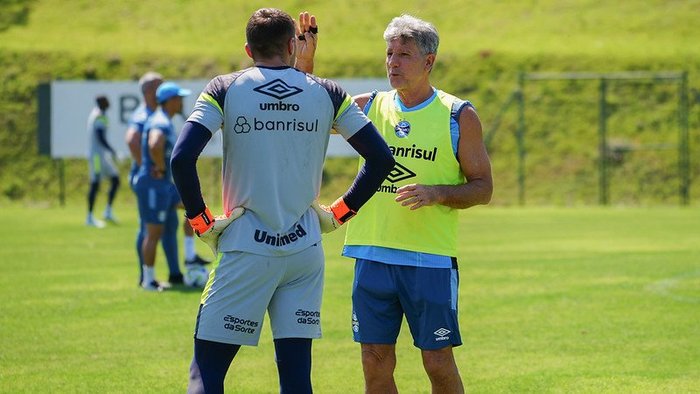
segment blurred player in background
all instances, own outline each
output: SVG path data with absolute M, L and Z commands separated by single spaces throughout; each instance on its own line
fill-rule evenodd
M 171 82 L 164 82 L 156 90 L 157 103 L 161 106 L 147 119 L 142 135 L 141 164 L 134 178 L 134 189 L 137 195 L 140 217 L 146 227 L 142 245 L 143 269 L 143 277 L 141 285 L 145 290 L 158 291 L 163 290 L 167 285 L 156 280 L 154 271 L 154 267 L 158 242 L 163 238 L 163 247 L 170 270 L 171 285 L 174 277 L 178 279 L 176 283 L 183 283 L 183 278 L 179 268 L 177 248 L 177 235 L 178 221 L 176 207 L 182 203 L 173 183 L 169 164 L 176 136 L 172 121 L 173 116 L 182 112 L 183 100 L 190 92 Z
M 397 165 L 376 194 L 348 226 L 343 255 L 356 259 L 353 293 L 353 313 L 352 328 L 355 341 L 361 343 L 362 360 L 367 393 L 397 393 L 397 388 L 393 375 L 396 364 L 395 344 L 405 315 L 416 347 L 420 348 L 424 367 L 430 379 L 433 393 L 457 393 L 465 392 L 451 348 L 461 345 L 457 311 L 458 282 L 457 259 L 457 238 L 458 210 L 490 202 L 493 188 L 490 163 L 482 138 L 481 123 L 472 104 L 434 88 L 430 82 L 430 74 L 435 62 L 439 39 L 437 31 L 431 23 L 406 15 L 392 19 L 384 33 L 387 48 L 385 60 L 389 82 L 395 90 L 358 95 L 355 100 L 379 130 L 394 154 Z
M 321 231 L 331 231 L 353 216 L 371 196 L 394 164 L 391 153 L 373 126 L 344 90 L 335 83 L 291 68 L 297 54 L 299 62 L 316 48 L 315 19 L 305 13 L 300 16 L 300 30 L 289 15 L 280 10 L 267 8 L 256 11 L 249 19 L 246 30 L 246 52 L 254 61 L 254 67 L 213 78 L 202 92 L 177 142 L 172 161 L 174 179 L 186 208 L 186 214 L 199 236 L 218 253 L 218 262 L 203 293 L 195 330 L 195 345 L 188 393 L 222 393 L 227 369 L 242 345 L 254 346 L 258 343 L 266 310 L 270 318 L 281 393 L 311 393 L 311 340 L 321 336 L 320 317 L 324 267 L 324 256 L 321 244 Z M 367 161 L 350 189 L 328 209 L 316 204 L 331 127 L 335 128 Z M 196 167 L 197 158 L 214 133 L 221 128 L 223 137 L 223 201 L 225 216 L 214 218 L 202 199 Z
M 88 194 L 88 211 L 86 221 L 86 225 L 100 228 L 104 227 L 104 223 L 94 217 L 93 212 L 95 202 L 99 189 L 101 177 L 104 176 L 109 177 L 111 183 L 108 195 L 107 204 L 104 211 L 103 218 L 108 221 L 112 222 L 116 222 L 112 209 L 113 202 L 120 184 L 118 171 L 115 163 L 116 159 L 116 153 L 107 140 L 108 120 L 106 112 L 110 104 L 106 96 L 98 96 L 96 99 L 96 105 L 91 112 L 88 118 L 87 125 L 88 132 L 90 136 L 89 151 L 88 157 L 90 184 Z
M 147 120 L 156 110 L 158 106 L 156 95 L 157 88 L 163 83 L 163 76 L 157 72 L 149 71 L 139 79 L 139 87 L 143 97 L 143 101 L 132 114 L 126 134 L 126 141 L 132 157 L 132 163 L 129 175 L 129 186 L 134 190 L 135 177 L 141 164 L 142 134 Z M 188 222 L 183 222 L 185 264 L 209 264 L 210 261 L 203 259 L 196 253 L 194 243 L 194 233 Z M 138 284 L 141 285 L 143 278 L 143 262 L 142 248 L 146 230 L 143 220 L 139 219 L 139 228 L 136 239 L 136 249 L 138 258 L 139 276 Z M 182 279 L 177 261 L 168 260 L 168 264 L 170 273 L 168 281 L 172 284 L 182 283 Z M 171 250 L 178 247 L 176 238 L 166 237 L 161 240 L 164 248 Z M 164 231 L 169 234 L 169 230 Z

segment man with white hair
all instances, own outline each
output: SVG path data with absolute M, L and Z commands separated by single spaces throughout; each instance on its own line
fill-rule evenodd
M 176 242 L 178 220 L 176 208 L 181 205 L 180 198 L 173 183 L 169 163 L 176 137 L 172 117 L 182 112 L 183 98 L 192 93 L 173 82 L 164 82 L 157 88 L 156 95 L 159 107 L 148 119 L 144 127 L 142 138 L 141 164 L 135 176 L 133 187 L 138 199 L 139 213 L 146 229 L 142 249 L 142 254 L 144 263 L 143 270 L 142 289 L 153 291 L 160 291 L 169 286 L 155 279 L 154 267 L 158 242 L 167 235 Z M 177 246 L 173 253 L 164 247 L 169 267 L 178 266 Z
M 158 106 L 156 91 L 163 82 L 162 74 L 152 71 L 148 71 L 139 80 L 139 87 L 143 97 L 143 101 L 132 114 L 129 123 L 125 138 L 132 157 L 132 164 L 129 174 L 129 184 L 133 191 L 136 174 L 141 164 L 141 142 L 144 126 L 149 118 L 156 110 Z M 172 231 L 165 231 L 161 241 L 166 254 L 173 257 L 168 259 L 169 275 L 168 282 L 172 284 L 183 284 L 183 277 L 178 264 L 177 250 L 178 246 L 176 232 L 174 237 Z M 196 264 L 204 265 L 211 263 L 196 254 L 194 243 L 194 233 L 188 222 L 183 221 L 185 265 Z M 136 250 L 138 258 L 139 274 L 138 284 L 141 285 L 143 278 L 143 267 L 144 263 L 142 251 L 146 232 L 143 220 L 140 218 L 136 241 Z
M 483 142 L 481 124 L 473 105 L 433 87 L 430 82 L 430 74 L 435 62 L 439 41 L 438 32 L 432 24 L 408 15 L 393 18 L 385 30 L 387 75 L 393 90 L 386 92 L 374 92 L 353 97 L 375 125 L 389 146 L 397 164 L 376 193 L 348 225 L 343 255 L 356 259 L 353 293 L 352 329 L 355 341 L 361 343 L 363 369 L 367 393 L 397 393 L 393 374 L 396 364 L 395 344 L 405 315 L 416 347 L 420 348 L 424 367 L 430 379 L 433 393 L 459 393 L 465 390 L 451 349 L 462 344 L 457 315 L 458 282 L 457 259 L 458 210 L 489 202 L 492 194 L 492 180 L 490 162 Z

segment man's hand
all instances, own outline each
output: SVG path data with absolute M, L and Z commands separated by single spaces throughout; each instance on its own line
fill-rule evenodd
M 297 26 L 296 57 L 295 67 L 300 70 L 309 73 L 313 73 L 315 51 L 317 46 L 317 39 L 318 27 L 316 21 L 316 17 L 306 12 L 302 12 L 299 16 L 299 22 Z
M 356 212 L 348 208 L 341 196 L 330 207 L 319 204 L 318 200 L 313 200 L 311 207 L 317 212 L 322 233 L 328 233 L 334 231 L 356 214 Z
M 207 206 L 203 212 L 190 220 L 189 221 L 197 236 L 208 245 L 216 257 L 218 250 L 218 241 L 221 234 L 231 223 L 242 215 L 246 210 L 242 207 L 236 207 L 230 212 L 228 216 L 217 216 L 215 219 L 211 214 Z
M 410 184 L 400 187 L 397 191 L 397 196 L 395 199 L 396 202 L 400 202 L 402 206 L 410 206 L 411 211 L 424 206 L 430 206 L 440 202 L 436 187 L 432 186 L 417 184 Z
M 318 200 L 314 200 L 311 206 L 316 212 L 318 216 L 321 230 L 322 233 L 328 233 L 333 231 L 340 227 L 342 224 L 338 222 L 331 211 L 329 207 L 319 204 Z

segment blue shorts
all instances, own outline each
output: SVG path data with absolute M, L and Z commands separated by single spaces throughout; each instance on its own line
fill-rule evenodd
M 425 350 L 435 350 L 450 346 L 458 346 L 462 344 L 457 315 L 458 273 L 455 263 L 454 268 L 433 268 L 393 265 L 357 258 L 355 266 L 355 274 L 352 297 L 353 305 L 352 327 L 354 340 L 361 343 L 372 344 L 395 344 L 400 330 L 403 317 L 405 314 L 416 347 Z
M 175 186 L 172 182 L 161 180 L 155 180 L 145 176 L 139 176 L 134 185 L 134 190 L 137 197 L 140 217 L 143 222 L 149 224 L 164 224 L 168 216 L 169 211 L 174 210 L 180 202 L 180 198 Z

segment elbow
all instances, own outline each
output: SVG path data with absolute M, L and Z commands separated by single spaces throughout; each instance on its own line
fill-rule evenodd
M 390 153 L 388 155 L 384 155 L 382 159 L 381 164 L 382 171 L 383 171 L 387 174 L 395 167 L 396 163 L 394 156 Z
M 381 154 L 376 154 L 369 156 L 364 156 L 366 161 L 365 165 L 378 173 L 382 173 L 383 174 L 382 178 L 389 174 L 390 171 L 395 167 L 396 163 L 395 159 L 387 148 L 386 152 L 381 151 Z
M 485 182 L 485 183 L 482 188 L 481 198 L 479 202 L 482 205 L 486 205 L 490 203 L 493 195 L 493 186 L 492 182 Z
M 387 145 L 386 148 L 381 151 L 382 155 L 377 155 L 376 163 L 377 167 L 381 169 L 386 175 L 396 166 L 396 161 L 393 155 Z
M 483 205 L 487 205 L 491 202 L 492 196 L 492 189 L 488 189 L 490 190 L 486 193 L 485 194 L 483 200 L 481 204 Z
M 183 168 L 187 166 L 187 161 L 184 155 L 180 154 L 180 152 L 174 152 L 171 158 L 170 163 L 171 170 L 173 174 L 174 175 L 180 173 L 183 169 Z

